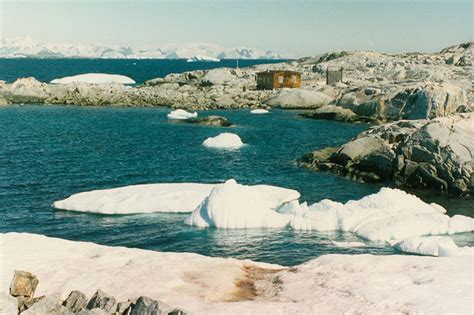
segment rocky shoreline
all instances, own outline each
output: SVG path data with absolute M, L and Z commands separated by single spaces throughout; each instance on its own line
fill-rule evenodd
M 63 302 L 59 294 L 44 296 L 34 297 L 39 281 L 35 275 L 26 271 L 15 270 L 14 275 L 9 290 L 10 295 L 4 295 L 0 297 L 3 306 L 2 310 L 11 315 L 16 314 L 32 315 L 41 314 L 72 315 L 72 314 L 85 315 L 105 315 L 109 314 L 120 315 L 185 315 L 189 312 L 179 308 L 174 308 L 167 304 L 145 296 L 130 299 L 121 302 L 117 301 L 115 297 L 106 293 L 100 289 L 96 291 L 89 300 L 83 292 L 76 290 L 72 291 Z
M 403 120 L 372 128 L 359 134 L 356 138 L 338 148 L 326 148 L 309 153 L 302 157 L 299 162 L 303 166 L 316 170 L 328 170 L 342 175 L 348 178 L 365 182 L 390 182 L 399 187 L 406 187 L 420 189 L 428 189 L 457 196 L 474 194 L 474 113 L 452 115 L 429 120 Z

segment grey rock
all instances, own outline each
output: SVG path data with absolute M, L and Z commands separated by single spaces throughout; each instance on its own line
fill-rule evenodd
M 64 301 L 62 305 L 66 307 L 75 313 L 81 310 L 86 306 L 87 302 L 87 298 L 85 294 L 83 292 L 79 291 L 72 291 Z
M 61 305 L 60 295 L 54 295 L 52 296 L 47 296 L 41 299 L 25 311 L 20 314 L 25 315 L 42 315 L 46 314 L 57 315 L 69 315 L 73 313 L 70 310 Z
M 226 118 L 221 116 L 211 115 L 210 116 L 195 118 L 184 120 L 184 122 L 189 123 L 206 126 L 211 126 L 228 127 L 233 126 L 235 125 Z
M 87 304 L 86 309 L 91 310 L 95 308 L 103 309 L 104 310 L 108 312 L 112 310 L 116 303 L 116 299 L 112 296 L 107 294 L 101 290 L 97 290 L 93 296 L 91 298 Z
M 168 314 L 172 308 L 168 305 L 164 303 L 145 296 L 140 296 L 134 304 L 132 304 L 126 312 L 131 315 L 161 315 Z
M 365 156 L 375 152 L 380 151 L 384 148 L 384 141 L 377 137 L 371 136 L 367 136 L 358 138 L 342 146 L 341 148 L 334 157 L 334 160 L 339 161 L 342 163 L 346 163 L 350 160 L 357 160 Z
M 168 315 L 186 315 L 189 313 L 183 309 L 179 308 L 175 308 L 169 312 L 168 311 Z
M 36 276 L 28 272 L 15 270 L 13 278 L 10 287 L 10 294 L 13 296 L 18 296 L 33 297 L 37 286 L 39 282 Z

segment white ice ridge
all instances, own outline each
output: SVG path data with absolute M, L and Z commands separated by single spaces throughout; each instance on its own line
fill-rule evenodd
M 186 111 L 187 110 L 180 109 L 176 109 L 167 114 L 167 116 L 169 119 L 178 120 L 185 120 L 190 118 L 194 118 L 198 116 L 198 113 L 196 112 L 191 113 Z
M 80 83 L 99 84 L 110 84 L 114 83 L 127 84 L 135 84 L 136 82 L 132 79 L 128 77 L 121 75 L 108 74 L 100 73 L 88 73 L 86 74 L 77 75 L 73 76 L 69 76 L 52 80 L 51 83 L 56 84 L 68 84 L 76 82 Z
M 298 191 L 273 186 L 263 185 L 248 186 L 239 184 L 234 180 L 228 180 L 224 184 L 216 185 L 202 203 L 194 211 L 186 221 L 187 224 L 203 227 L 236 228 L 281 227 L 286 226 L 290 218 L 288 215 L 281 214 L 275 211 L 278 208 L 283 204 L 290 201 L 298 199 L 300 195 Z
M 256 108 L 258 109 L 254 109 L 249 112 L 252 114 L 264 114 L 269 113 L 269 111 L 265 109 Z
M 449 256 L 472 255 L 474 258 L 474 247 L 458 247 L 450 237 L 442 236 L 424 236 L 422 237 L 413 237 L 397 242 L 393 242 L 392 245 L 399 250 L 404 252 L 418 254 L 422 255 L 437 256 Z
M 188 59 L 187 58 L 187 62 L 199 62 L 203 61 L 210 62 L 220 62 L 220 59 L 205 55 L 196 55 L 194 56 L 193 56 Z
M 75 194 L 63 200 L 57 201 L 53 203 L 53 207 L 58 209 L 106 214 L 127 214 L 140 213 L 163 212 L 192 212 L 209 194 L 214 185 L 210 184 L 182 183 L 174 183 L 170 184 L 154 184 L 136 185 L 110 189 L 89 191 Z
M 472 269 L 473 257 L 465 256 L 439 258 L 416 256 L 382 255 L 325 255 L 292 268 L 228 258 L 216 258 L 187 253 L 161 252 L 121 247 L 109 247 L 92 243 L 71 241 L 25 233 L 0 233 L 0 297 L 8 295 L 9 285 L 15 269 L 33 272 L 40 281 L 35 295 L 39 296 L 59 293 L 64 300 L 73 289 L 83 291 L 89 298 L 98 288 L 114 296 L 119 302 L 140 296 L 147 296 L 184 309 L 193 314 L 315 314 L 341 314 L 345 313 L 382 314 L 416 313 L 433 314 L 470 314 L 474 312 L 472 298 L 474 283 Z M 249 284 L 256 290 L 248 291 Z
M 207 138 L 203 143 L 203 145 L 210 148 L 225 149 L 231 149 L 229 150 L 237 149 L 243 146 L 244 146 L 244 144 L 239 136 L 235 134 L 231 133 L 222 133 L 215 137 L 213 137 Z

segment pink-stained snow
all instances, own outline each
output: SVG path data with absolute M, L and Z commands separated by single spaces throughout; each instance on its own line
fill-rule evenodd
M 101 84 L 111 84 L 115 83 L 126 84 L 135 84 L 136 82 L 132 79 L 128 77 L 121 75 L 110 74 L 100 73 L 86 73 L 88 74 L 83 74 L 55 79 L 50 82 L 53 84 L 65 84 L 78 83 Z
M 83 242 L 77 242 L 24 233 L 0 233 L 0 292 L 7 293 L 14 270 L 25 270 L 34 273 L 40 280 L 36 295 L 60 293 L 63 299 L 73 290 L 80 290 L 90 297 L 96 289 L 101 289 L 122 301 L 141 295 L 145 295 L 182 308 L 194 314 L 331 314 L 353 313 L 394 314 L 413 313 L 438 314 L 442 313 L 473 314 L 473 299 L 474 282 L 472 270 L 474 256 L 434 257 L 411 256 L 339 255 L 326 255 L 291 268 L 234 259 L 214 258 L 188 253 L 167 253 L 120 247 L 109 247 Z M 249 284 L 253 285 L 254 290 L 247 290 Z

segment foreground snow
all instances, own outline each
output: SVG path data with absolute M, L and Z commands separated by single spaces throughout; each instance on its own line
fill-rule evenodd
M 136 82 L 132 79 L 128 77 L 121 75 L 108 74 L 100 73 L 87 73 L 89 74 L 84 74 L 66 77 L 55 79 L 50 82 L 53 84 L 69 84 L 74 82 L 94 84 L 110 84 L 114 83 L 127 84 L 135 84 Z
M 136 185 L 104 190 L 97 190 L 75 194 L 63 200 L 57 201 L 53 203 L 53 207 L 58 209 L 106 214 L 124 214 L 141 213 L 164 212 L 191 212 L 208 196 L 214 185 L 210 184 L 180 183 L 172 184 L 158 184 Z
M 210 148 L 227 149 L 236 149 L 240 148 L 245 145 L 244 144 L 238 135 L 231 133 L 222 133 L 215 137 L 213 137 L 207 138 L 203 143 L 203 145 Z
M 40 281 L 36 295 L 59 293 L 64 299 L 71 290 L 81 290 L 89 296 L 99 288 L 113 295 L 120 301 L 136 296 L 145 295 L 173 305 L 177 305 L 195 314 L 256 314 L 371 313 L 452 313 L 469 314 L 473 312 L 472 295 L 473 289 L 472 256 L 444 257 L 349 255 L 326 255 L 291 268 L 234 259 L 214 258 L 188 253 L 166 253 L 119 247 L 109 247 L 89 243 L 69 241 L 32 234 L 7 233 L 0 235 L 0 261 L 2 265 L 0 276 L 0 292 L 7 292 L 14 269 L 29 271 L 37 275 Z
M 194 118 L 198 116 L 197 112 L 191 113 L 186 111 L 182 109 L 176 109 L 178 110 L 174 110 L 167 114 L 167 116 L 169 119 L 178 120 L 185 120 L 190 118 Z

